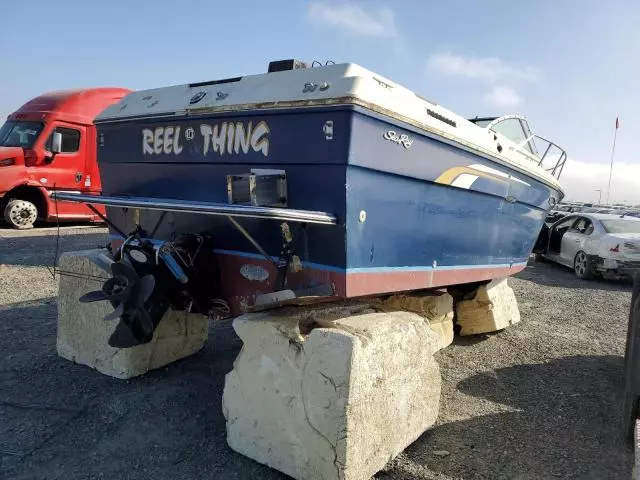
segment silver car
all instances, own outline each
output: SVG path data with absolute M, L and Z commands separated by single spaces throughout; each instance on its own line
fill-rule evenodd
M 616 214 L 574 213 L 563 218 L 550 225 L 545 224 L 540 233 L 534 249 L 537 256 L 572 268 L 578 277 L 586 279 L 598 274 L 606 278 L 628 277 L 640 269 L 640 218 Z

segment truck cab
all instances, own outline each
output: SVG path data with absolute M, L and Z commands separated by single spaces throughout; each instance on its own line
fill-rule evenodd
M 119 88 L 97 88 L 89 89 L 50 92 L 32 99 L 15 112 L 9 115 L 7 121 L 0 128 L 0 211 L 10 226 L 19 229 L 31 228 L 37 219 L 46 222 L 67 221 L 101 221 L 100 216 L 83 204 L 52 200 L 51 195 L 52 191 L 62 191 L 95 194 L 101 193 L 101 184 L 96 155 L 97 151 L 96 132 L 93 120 L 104 109 L 122 99 L 130 90 Z

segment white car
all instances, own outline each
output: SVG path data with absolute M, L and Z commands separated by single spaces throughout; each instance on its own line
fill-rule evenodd
M 631 277 L 635 271 L 640 271 L 640 218 L 615 214 L 573 213 L 550 225 L 544 224 L 533 251 L 545 259 L 573 268 L 577 276 L 584 279 L 590 278 L 597 274 L 610 278 Z

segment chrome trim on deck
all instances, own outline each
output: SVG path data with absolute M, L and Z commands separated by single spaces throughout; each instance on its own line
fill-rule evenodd
M 334 225 L 338 222 L 336 217 L 330 213 L 284 208 L 265 207 L 189 201 L 148 197 L 138 197 L 91 195 L 56 192 L 51 196 L 58 200 L 70 201 L 105 206 L 176 212 L 239 217 L 257 218 L 317 224 Z

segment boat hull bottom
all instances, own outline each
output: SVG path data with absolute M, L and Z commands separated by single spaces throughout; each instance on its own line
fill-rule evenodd
M 278 272 L 273 263 L 258 255 L 241 252 L 214 251 L 220 268 L 223 300 L 227 302 L 233 315 L 238 315 L 253 310 L 258 298 L 282 290 L 320 292 L 316 297 L 312 295 L 294 299 L 285 298 L 280 304 L 295 303 L 312 303 L 316 301 L 335 301 L 341 299 L 391 294 L 410 291 L 440 288 L 456 285 L 487 281 L 513 275 L 523 270 L 526 266 L 526 262 L 500 265 L 473 265 L 449 267 L 421 268 L 353 269 L 344 271 L 336 268 L 312 264 L 306 265 L 298 272 L 287 271 L 285 287 L 276 284 Z M 112 248 L 116 249 L 122 244 L 122 240 L 112 240 Z
M 287 289 L 296 290 L 312 289 L 322 286 L 329 286 L 333 291 L 335 300 L 358 297 L 373 296 L 428 289 L 440 288 L 455 285 L 487 281 L 513 275 L 523 270 L 527 263 L 492 266 L 472 266 L 426 270 L 402 269 L 390 269 L 386 271 L 329 271 L 311 267 L 306 267 L 298 273 L 287 273 Z M 265 259 L 249 258 L 243 256 L 223 254 L 218 256 L 223 276 L 223 287 L 232 313 L 237 315 L 251 310 L 258 296 L 275 291 L 273 281 L 277 274 L 275 267 Z M 240 272 L 255 271 L 268 272 L 268 278 L 262 281 L 257 278 L 248 278 Z M 308 303 L 312 299 L 306 298 L 297 301 Z M 318 297 L 318 301 L 327 301 L 326 296 Z M 283 303 L 296 303 L 295 299 Z

